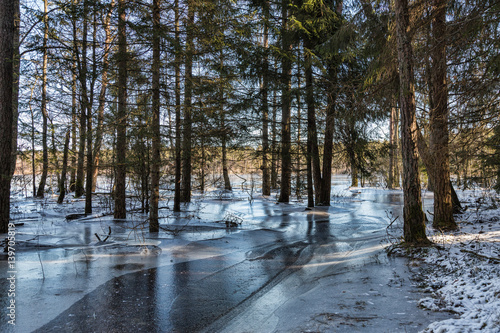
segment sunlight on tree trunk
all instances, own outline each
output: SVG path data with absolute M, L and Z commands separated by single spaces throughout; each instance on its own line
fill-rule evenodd
M 418 168 L 417 139 L 417 130 L 415 114 L 415 108 L 413 62 L 413 54 L 409 32 L 409 21 L 408 4 L 407 0 L 395 0 L 395 11 L 397 38 L 400 88 L 401 123 L 403 164 L 404 222 L 404 239 L 407 244 L 412 245 L 429 245 L 430 241 L 427 238 L 425 230 L 424 214 L 422 208 L 420 177 Z

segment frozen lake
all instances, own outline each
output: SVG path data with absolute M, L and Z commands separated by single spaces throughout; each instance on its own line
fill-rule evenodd
M 307 210 L 304 203 L 276 204 L 274 198 L 256 197 L 250 202 L 246 190 L 236 190 L 232 195 L 216 193 L 198 198 L 178 215 L 162 208 L 162 231 L 157 234 L 148 234 L 145 214 L 134 214 L 126 221 L 115 221 L 109 216 L 97 216 L 67 221 L 65 215 L 81 210 L 83 201 L 73 201 L 59 207 L 51 201 L 20 200 L 16 202 L 18 222 L 25 224 L 16 228 L 18 243 L 16 249 L 16 327 L 1 321 L 0 331 L 27 332 L 150 332 L 328 332 L 417 332 L 432 322 L 451 316 L 418 309 L 416 302 L 421 296 L 408 275 L 412 268 L 403 258 L 388 258 L 383 249 L 389 242 L 401 236 L 401 221 L 397 220 L 388 230 L 388 226 L 401 212 L 402 192 L 370 188 L 350 190 L 346 188 L 347 178 L 338 176 L 333 190 L 332 206 Z M 7 273 L 7 261 L 1 260 L 2 274 Z M 239 223 L 237 227 L 225 228 L 228 221 Z M 1 277 L 2 288 L 7 287 L 6 275 Z M 103 239 L 110 233 L 108 240 L 99 243 L 96 233 Z M 2 297 L 2 308 L 7 308 L 7 299 Z M 432 207 L 432 199 L 426 198 L 425 205 Z

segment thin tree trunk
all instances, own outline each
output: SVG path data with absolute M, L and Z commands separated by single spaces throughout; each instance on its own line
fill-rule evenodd
M 261 165 L 262 172 L 262 195 L 269 196 L 271 192 L 271 188 L 268 157 L 269 151 L 269 112 L 268 108 L 269 72 L 269 61 L 268 57 L 269 39 L 269 2 L 265 1 L 263 5 L 264 15 L 263 47 L 265 52 L 263 61 L 262 84 L 261 88 L 262 108 L 262 167 Z
M 219 89 L 219 101 L 220 117 L 222 133 L 222 164 L 224 184 L 224 189 L 232 192 L 232 189 L 229 177 L 227 157 L 227 140 L 228 136 L 225 122 L 224 105 L 224 93 L 222 83 L 222 74 L 220 78 L 221 82 Z M 223 69 L 223 57 L 222 50 L 220 52 L 220 65 Z
M 11 175 L 14 175 L 16 167 L 17 157 L 18 127 L 19 109 L 18 111 L 19 99 L 20 56 L 19 50 L 20 44 L 20 0 L 14 0 L 15 4 L 15 10 L 14 21 L 15 25 L 14 38 L 14 45 L 13 68 L 13 96 L 12 100 L 13 106 L 12 146 L 12 162 Z
M 104 112 L 106 100 L 106 96 L 108 81 L 109 55 L 111 47 L 112 37 L 110 27 L 110 23 L 115 1 L 112 0 L 109 6 L 109 10 L 104 21 L 105 41 L 104 51 L 102 63 L 101 86 L 99 97 L 98 114 L 94 148 L 93 157 L 92 191 L 96 190 L 98 171 L 99 171 L 100 153 L 102 144 L 104 117 Z
M 70 130 L 68 130 L 65 137 L 65 141 L 63 153 L 63 162 L 60 180 L 59 181 L 59 194 L 58 201 L 57 199 L 58 204 L 62 204 L 64 200 L 66 192 L 66 178 L 68 162 L 69 140 L 70 142 Z
M 307 38 L 304 45 L 306 50 L 305 55 L 305 81 L 307 113 L 307 122 L 308 130 L 307 134 L 308 146 L 308 154 L 310 161 L 308 168 L 311 168 L 311 175 L 312 181 L 310 186 L 314 188 L 308 190 L 310 194 L 316 192 L 316 203 L 320 202 L 319 196 L 321 184 L 321 175 L 319 151 L 317 139 L 317 126 L 314 94 L 313 77 L 311 53 L 312 49 L 312 44 Z M 309 198 L 308 200 L 310 208 L 314 206 L 314 198 Z
M 159 232 L 159 226 L 158 212 L 159 200 L 160 167 L 161 163 L 161 142 L 160 119 L 160 44 L 160 0 L 153 0 L 153 52 L 152 75 L 152 116 L 151 129 L 152 137 L 151 186 L 151 207 L 149 221 L 149 232 Z
M 290 60 L 292 45 L 290 39 L 288 28 L 288 0 L 282 0 L 281 7 L 282 13 L 282 50 L 286 53 L 282 61 L 282 96 L 281 94 L 282 108 L 281 126 L 282 132 L 282 146 L 281 157 L 282 161 L 281 176 L 280 195 L 278 201 L 286 203 L 289 202 L 290 193 L 292 168 L 291 151 L 291 132 L 290 128 L 291 108 L 291 60 Z
M 49 118 L 50 123 L 51 139 L 52 148 L 51 151 L 53 159 L 53 165 L 55 168 L 55 172 L 57 176 L 57 182 L 59 186 L 60 177 L 60 174 L 58 173 L 60 169 L 59 160 L 57 154 L 57 150 L 55 136 L 55 128 L 52 119 Z
M 430 111 L 430 136 L 431 150 L 434 157 L 434 212 L 433 227 L 437 229 L 446 230 L 452 230 L 457 228 L 453 215 L 453 208 L 450 181 L 449 151 L 448 144 L 449 139 L 448 122 L 448 93 L 446 75 L 446 0 L 434 0 L 432 7 L 434 13 L 432 20 L 432 34 L 433 46 L 431 54 L 432 64 L 431 76 L 432 88 L 431 93 L 434 106 Z
M 76 176 L 77 162 L 75 153 L 77 148 L 77 110 L 76 87 L 77 83 L 76 72 L 76 59 L 73 59 L 72 70 L 72 114 L 71 133 L 72 149 L 71 165 L 70 184 L 69 191 L 74 193 L 76 185 Z M 73 42 L 76 43 L 76 41 Z
M 192 154 L 191 150 L 192 144 L 192 92 L 193 87 L 192 76 L 192 67 L 194 48 L 194 5 L 193 0 L 188 0 L 188 11 L 186 31 L 186 44 L 185 67 L 185 87 L 184 110 L 182 162 L 182 185 L 181 202 L 191 202 L 191 181 L 192 165 L 191 167 Z
M 175 93 L 175 168 L 175 172 L 174 205 L 173 209 L 176 213 L 180 211 L 181 192 L 181 167 L 182 163 L 181 148 L 181 94 L 180 81 L 181 83 L 180 70 L 181 54 L 179 20 L 179 0 L 174 0 L 175 22 Z
M 404 239 L 407 244 L 412 245 L 426 245 L 430 244 L 425 232 L 425 228 L 424 215 L 422 209 L 420 178 L 418 167 L 417 141 L 415 107 L 413 63 L 413 55 L 409 31 L 409 21 L 408 4 L 407 0 L 395 0 L 395 7 L 396 29 L 397 35 L 398 59 L 400 86 L 401 123 L 402 141 L 403 169 L 403 181 L 404 203 L 403 216 L 404 214 Z
M 92 141 L 93 135 L 92 112 L 94 93 L 94 89 L 96 74 L 96 67 L 97 63 L 96 58 L 96 34 L 97 30 L 96 23 L 96 12 L 94 6 L 93 13 L 93 25 L 92 56 L 93 66 L 91 83 L 89 93 L 85 88 L 84 93 L 84 98 L 87 110 L 86 114 L 87 118 L 86 120 L 87 124 L 87 134 L 86 138 L 87 144 L 86 176 L 86 185 L 85 190 L 86 194 L 85 199 L 85 214 L 92 214 L 92 196 L 93 174 L 93 156 Z
M 15 9 L 15 1 L 1 1 L 0 4 L 0 233 L 7 233 L 10 219 L 10 189 L 12 157 L 12 151 L 13 105 L 12 101 L 13 95 L 13 85 L 14 81 L 13 72 L 14 41 L 15 27 L 14 23 Z
M 319 200 L 317 201 L 317 205 L 326 206 L 330 205 L 331 184 L 332 170 L 333 146 L 334 125 L 335 99 L 333 89 L 333 85 L 328 93 L 328 101 L 326 119 L 324 145 L 322 178 L 320 188 Z M 330 68 L 330 77 L 335 78 L 334 70 Z
M 35 139 L 35 116 L 32 104 L 35 85 L 34 83 L 31 88 L 30 99 L 28 103 L 29 108 L 30 112 L 31 122 L 31 146 L 32 150 L 31 153 L 32 181 L 32 188 L 33 198 L 37 197 L 36 196 L 36 189 L 37 191 L 36 182 L 36 162 Z
M 388 182 L 387 186 L 390 190 L 394 188 L 395 180 L 395 167 L 396 145 L 396 111 L 397 113 L 396 105 L 391 105 L 389 132 L 389 163 L 388 178 Z M 395 104 L 395 100 L 391 103 Z
M 298 61 L 297 70 L 297 91 L 296 95 L 297 103 L 297 139 L 296 143 L 297 147 L 296 152 L 296 187 L 295 191 L 297 198 L 300 198 L 302 184 L 301 179 L 301 106 L 302 108 L 301 101 L 301 70 L 300 61 Z M 300 46 L 298 46 L 297 51 L 297 57 L 299 60 L 301 51 Z
M 272 135 L 271 160 L 271 188 L 274 189 L 277 187 L 277 157 L 278 153 L 277 140 L 277 131 L 276 127 L 277 121 L 277 106 L 276 91 L 273 91 L 273 97 L 272 118 L 271 131 Z
M 87 100 L 86 102 L 87 94 L 87 36 L 88 22 L 87 18 L 88 6 L 88 0 L 84 0 L 84 13 L 82 39 L 82 54 L 80 58 L 77 44 L 75 44 L 75 53 L 77 62 L 78 78 L 81 87 L 80 120 L 80 130 L 79 143 L 78 160 L 75 189 L 75 197 L 79 197 L 83 195 L 85 190 L 84 187 L 84 178 L 85 146 L 85 141 L 87 134 Z M 74 40 L 77 40 L 76 18 L 73 27 Z
M 48 54 L 47 50 L 48 32 L 48 21 L 47 17 L 48 13 L 48 1 L 44 0 L 44 28 L 43 47 L 42 45 L 43 53 L 42 76 L 41 113 L 42 111 L 42 147 L 43 151 L 42 156 L 42 173 L 39 185 L 37 192 L 37 197 L 42 198 L 44 197 L 45 188 L 48 171 L 48 157 L 47 134 L 48 123 L 47 104 L 47 72 Z
M 116 176 L 114 197 L 115 195 L 115 204 L 114 217 L 117 219 L 126 219 L 126 198 L 125 194 L 126 186 L 126 158 L 127 144 L 126 140 L 127 120 L 127 47 L 126 24 L 126 14 L 125 10 L 126 4 L 126 0 L 118 0 L 118 60 L 118 99 L 117 122 L 116 149 L 116 164 L 115 168 Z

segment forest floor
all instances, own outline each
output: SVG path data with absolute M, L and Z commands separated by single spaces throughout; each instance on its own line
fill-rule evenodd
M 56 205 L 54 196 L 40 201 L 20 196 L 14 198 L 12 216 L 16 224 L 15 273 L 10 274 L 6 252 L 0 259 L 1 308 L 7 309 L 12 299 L 6 291 L 15 288 L 15 326 L 5 314 L 0 322 L 1 332 L 195 332 L 475 332 L 497 332 L 500 325 L 500 212 L 498 196 L 493 192 L 482 190 L 459 191 L 459 197 L 467 208 L 464 214 L 457 216 L 459 231 L 442 234 L 428 227 L 428 235 L 438 246 L 409 253 L 398 248 L 390 257 L 386 251 L 401 240 L 402 230 L 401 211 L 402 192 L 371 188 L 346 188 L 346 177 L 336 177 L 331 206 L 306 210 L 303 202 L 297 200 L 289 204 L 276 204 L 274 197 L 264 198 L 254 195 L 254 188 L 237 188 L 231 193 L 216 190 L 195 199 L 181 214 L 171 213 L 169 199 L 162 202 L 161 232 L 151 235 L 147 230 L 147 215 L 141 214 L 132 201 L 127 221 L 116 221 L 109 214 L 111 205 L 107 196 L 96 196 L 94 214 L 86 217 L 71 214 L 81 214 L 84 200 L 68 197 L 63 205 Z M 424 208 L 432 217 L 432 193 L 424 192 Z
M 404 254 L 411 258 L 410 264 L 423 266 L 415 279 L 421 289 L 430 295 L 419 300 L 418 306 L 435 311 L 446 311 L 456 314 L 457 318 L 434 322 L 424 332 L 500 332 L 500 202 L 499 197 L 495 192 L 483 190 L 468 190 L 459 192 L 460 199 L 467 209 L 465 213 L 455 217 L 460 229 L 454 232 L 440 233 L 428 227 L 428 234 L 431 240 L 438 246 Z

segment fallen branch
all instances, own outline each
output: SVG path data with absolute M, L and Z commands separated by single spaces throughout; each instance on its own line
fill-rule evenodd
M 110 226 L 108 226 L 109 230 L 109 232 L 105 239 L 103 240 L 101 240 L 101 239 L 97 233 L 95 233 L 95 235 L 99 241 L 100 242 L 106 242 L 110 236 L 111 234 L 111 230 Z
M 500 262 L 500 258 L 494 257 L 490 257 L 483 255 L 480 254 L 470 250 L 462 249 L 459 251 L 471 254 L 478 257 L 482 259 L 490 260 Z

